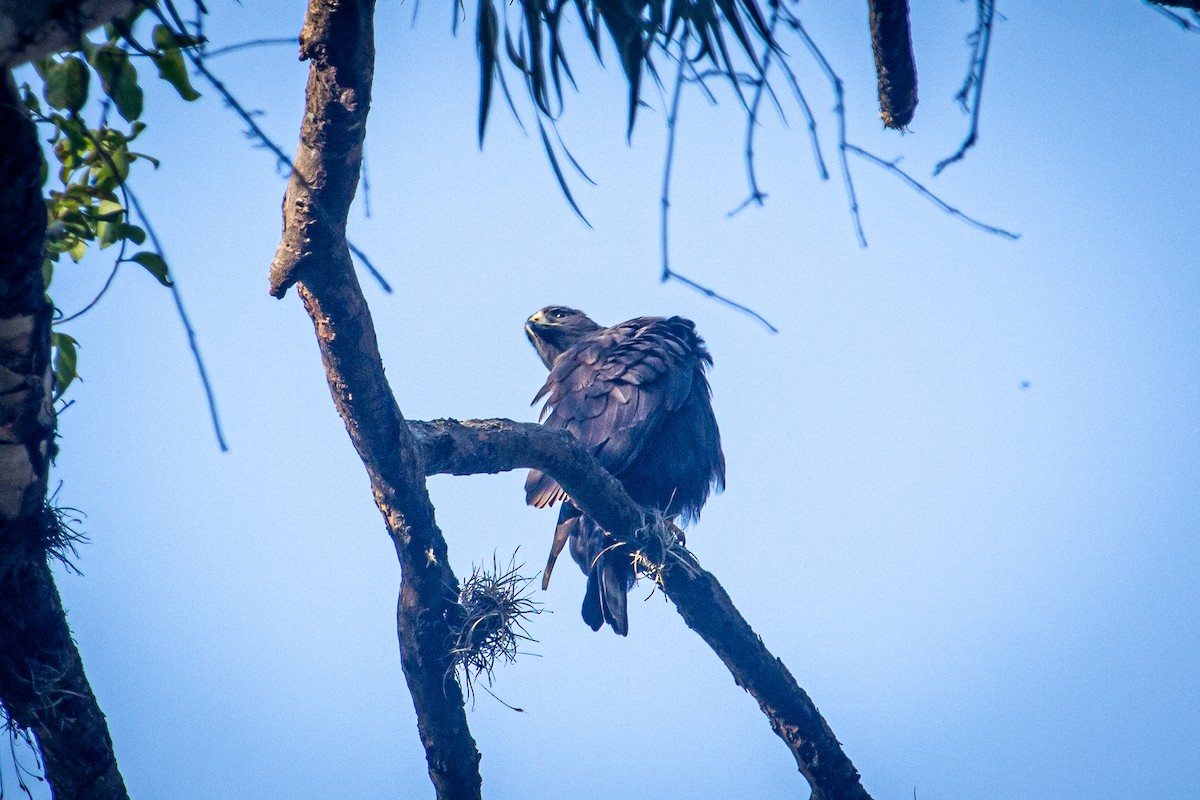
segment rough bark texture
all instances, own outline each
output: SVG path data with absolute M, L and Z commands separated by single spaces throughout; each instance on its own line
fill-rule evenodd
M 44 510 L 33 518 L 5 525 L 0 532 L 0 701 L 15 724 L 33 732 L 43 760 L 45 776 L 56 800 L 127 800 L 128 795 L 116 761 L 106 721 L 90 688 L 46 559 L 46 545 L 57 533 L 52 513 Z
M 106 723 L 87 681 L 47 561 L 47 549 L 56 541 L 58 530 L 54 516 L 44 505 L 54 434 L 50 353 L 51 308 L 45 297 L 41 274 L 46 217 L 40 182 L 41 155 L 35 127 L 25 114 L 8 73 L 0 73 L 0 242 L 0 703 L 17 727 L 32 729 L 42 756 L 47 780 L 57 800 L 123 800 L 128 797 L 116 762 Z
M 50 366 L 50 326 L 52 309 L 45 299 L 41 271 L 46 220 L 40 182 L 41 153 L 35 127 L 25 114 L 9 74 L 0 71 L 0 291 L 0 520 L 25 520 L 38 512 L 44 499 L 55 424 L 51 393 L 54 381 Z
M 774 730 L 790 749 L 816 800 L 870 800 L 857 771 L 813 703 L 780 660 L 772 655 L 735 607 L 720 583 L 687 550 L 675 547 L 662 572 L 663 589 L 688 625 L 708 643 L 729 669 L 736 682 L 756 699 Z M 568 433 L 534 424 L 501 420 L 441 421 L 407 423 L 423 452 L 426 475 L 492 473 L 522 468 L 537 468 L 553 476 L 568 492 L 574 502 L 609 531 L 629 539 L 642 524 L 643 514 L 616 480 Z
M 347 216 L 357 188 L 374 68 L 373 3 L 356 0 L 311 0 L 299 38 L 301 59 L 312 61 L 306 94 L 305 116 L 284 202 L 284 232 L 269 273 L 271 295 L 281 298 L 290 286 L 308 277 L 308 273 L 336 263 L 347 247 L 345 233 Z
M 877 73 L 881 116 L 886 127 L 901 130 L 911 122 L 917 103 L 917 78 L 912 47 L 908 4 L 907 0 L 869 0 L 870 29 Z
M 368 473 L 374 497 L 393 540 L 401 566 L 402 578 L 397 616 L 402 667 L 411 693 L 432 781 L 441 799 L 480 798 L 479 754 L 467 725 L 461 691 L 453 675 L 451 627 L 461 614 L 457 601 L 459 584 L 448 563 L 446 543 L 436 524 L 427 491 L 421 458 L 385 378 L 371 317 L 352 267 L 344 233 L 346 215 L 357 185 L 373 68 L 372 0 L 311 0 L 301 37 L 303 54 L 312 60 L 304 121 L 294 175 L 284 201 L 284 237 L 272 267 L 272 292 L 280 296 L 292 282 L 299 281 L 298 291 L 312 319 L 335 406 Z
M 0 68 L 13 67 L 56 51 L 72 47 L 83 34 L 114 17 L 124 15 L 133 7 L 133 0 L 0 0 Z

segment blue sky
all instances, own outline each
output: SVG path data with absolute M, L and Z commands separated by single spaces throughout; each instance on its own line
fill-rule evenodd
M 930 169 L 958 146 L 968 124 L 952 100 L 964 74 L 973 4 L 915 1 L 912 13 L 921 102 L 908 135 L 880 130 L 865 10 L 805 4 L 801 17 L 845 82 L 849 139 L 900 164 L 965 212 L 1023 234 L 1013 243 L 964 227 L 867 162 L 851 161 L 869 248 L 858 248 L 837 174 L 832 94 L 798 42 L 791 47 L 834 178 L 821 183 L 794 104 L 785 129 L 766 113 L 756 149 L 767 206 L 726 217 L 745 197 L 742 114 L 726 93 L 719 108 L 686 96 L 677 146 L 671 233 L 674 266 L 756 308 L 780 328 L 778 336 L 676 284 L 659 285 L 658 206 L 665 132 L 653 92 L 627 147 L 623 79 L 578 48 L 572 61 L 582 92 L 568 98 L 561 133 L 599 186 L 575 188 L 592 230 L 572 215 L 540 150 L 497 104 L 482 153 L 476 143 L 477 71 L 470 25 L 454 40 L 443 8 L 380 3 L 375 91 L 367 142 L 372 218 L 354 212 L 350 234 L 398 288 L 390 297 L 364 279 L 392 387 L 408 417 L 536 417 L 529 404 L 545 373 L 520 330 L 525 316 L 549 302 L 577 306 L 608 323 L 647 313 L 692 317 L 717 358 L 711 378 L 728 464 L 728 491 L 712 500 L 688 542 L 822 710 L 877 799 L 1148 798 L 1194 798 L 1200 724 L 1200 257 L 1196 188 L 1200 183 L 1200 43 L 1139 3 L 1003 3 L 985 89 L 980 145 L 935 180 Z M 198 330 L 232 451 L 219 453 L 169 295 L 137 268 L 124 269 L 104 303 L 68 328 L 82 342 L 81 375 L 61 421 L 60 500 L 87 512 L 83 578 L 61 575 L 60 589 L 134 797 L 432 797 L 394 639 L 397 567 L 361 468 L 330 402 L 309 322 L 295 297 L 268 298 L 265 274 L 279 237 L 282 178 L 211 92 L 190 106 L 154 85 L 142 147 L 164 163 L 137 179 Z M 499 671 L 493 690 L 522 715 L 481 694 L 470 713 L 488 797 L 805 797 L 803 780 L 755 705 L 660 595 L 632 602 L 630 638 L 591 633 L 577 616 L 584 576 L 563 568 L 546 594 L 530 655 Z M 554 514 L 524 507 L 520 474 L 429 481 L 456 571 L 516 551 L 535 571 L 549 546 Z M 212 65 L 287 151 L 294 147 L 307 69 L 286 46 L 220 57 Z M 215 2 L 208 29 L 215 44 L 297 32 L 304 5 Z M 68 314 L 88 301 L 108 274 L 101 258 L 59 273 L 54 295 Z

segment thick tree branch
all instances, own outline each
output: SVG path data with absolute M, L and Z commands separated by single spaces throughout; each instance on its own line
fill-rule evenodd
M 911 40 L 908 0 L 869 0 L 870 31 L 877 72 L 881 116 L 886 128 L 903 129 L 911 122 L 917 103 L 917 78 Z
M 661 573 L 662 587 L 690 628 L 697 632 L 723 661 L 737 682 L 756 699 L 774 731 L 784 740 L 818 800 L 870 800 L 856 770 L 813 703 L 780 660 L 772 655 L 747 623 L 715 577 L 702 568 L 691 553 L 677 546 L 672 552 L 682 557 L 667 559 Z M 408 422 L 412 435 L 422 450 L 426 475 L 492 473 L 532 467 L 552 475 L 584 511 L 612 533 L 632 540 L 644 524 L 645 514 L 581 444 L 563 430 L 495 418 L 491 420 Z
M 281 298 L 290 286 L 338 260 L 340 251 L 347 249 L 346 222 L 358 185 L 374 67 L 373 17 L 374 3 L 351 0 L 311 0 L 299 39 L 301 58 L 312 62 L 306 94 L 305 116 L 284 202 L 285 224 L 282 239 L 270 269 L 270 294 Z
M 467 725 L 461 691 L 454 677 L 450 630 L 461 611 L 457 601 L 459 583 L 448 565 L 446 542 L 437 526 L 426 488 L 421 457 L 385 378 L 371 317 L 355 274 L 343 229 L 360 170 L 361 148 L 369 105 L 374 53 L 372 0 L 311 0 L 300 38 L 303 55 L 312 61 L 296 167 L 285 198 L 283 240 L 272 268 L 272 288 L 281 292 L 290 280 L 300 279 L 299 293 L 312 319 L 334 402 L 369 476 L 375 500 L 393 540 L 401 566 L 402 578 L 397 616 L 402 666 L 411 692 L 430 773 L 439 799 L 480 798 L 479 754 Z M 326 224 L 330 216 L 339 221 L 335 227 Z
M 56 51 L 73 47 L 81 35 L 114 17 L 127 13 L 133 5 L 133 0 L 74 0 L 70 3 L 59 0 L 0 0 L 0 69 L 14 67 Z
M 43 758 L 46 777 L 56 797 L 89 800 L 123 800 L 127 797 L 105 721 L 89 686 L 47 563 L 48 548 L 54 544 L 57 527 L 53 513 L 44 507 L 54 434 L 50 333 L 52 309 L 45 297 L 41 273 L 46 217 L 40 178 L 42 159 L 36 130 L 20 103 L 10 76 L 0 69 L 0 232 L 0 400 L 0 703 L 16 725 L 33 731 Z

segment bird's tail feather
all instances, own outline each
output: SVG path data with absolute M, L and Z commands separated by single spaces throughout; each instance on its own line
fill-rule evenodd
M 582 607 L 582 615 L 586 623 L 597 632 L 604 623 L 608 623 L 614 632 L 622 636 L 628 636 L 628 593 L 634 581 L 634 571 L 629 555 L 618 548 L 609 547 L 601 551 L 588 573 L 587 589 Z

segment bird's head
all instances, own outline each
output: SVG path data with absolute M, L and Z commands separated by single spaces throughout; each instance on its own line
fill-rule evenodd
M 555 359 L 586 335 L 602 328 L 579 310 L 561 306 L 547 306 L 532 314 L 525 323 L 525 330 L 528 338 L 535 348 L 547 368 L 551 368 Z

